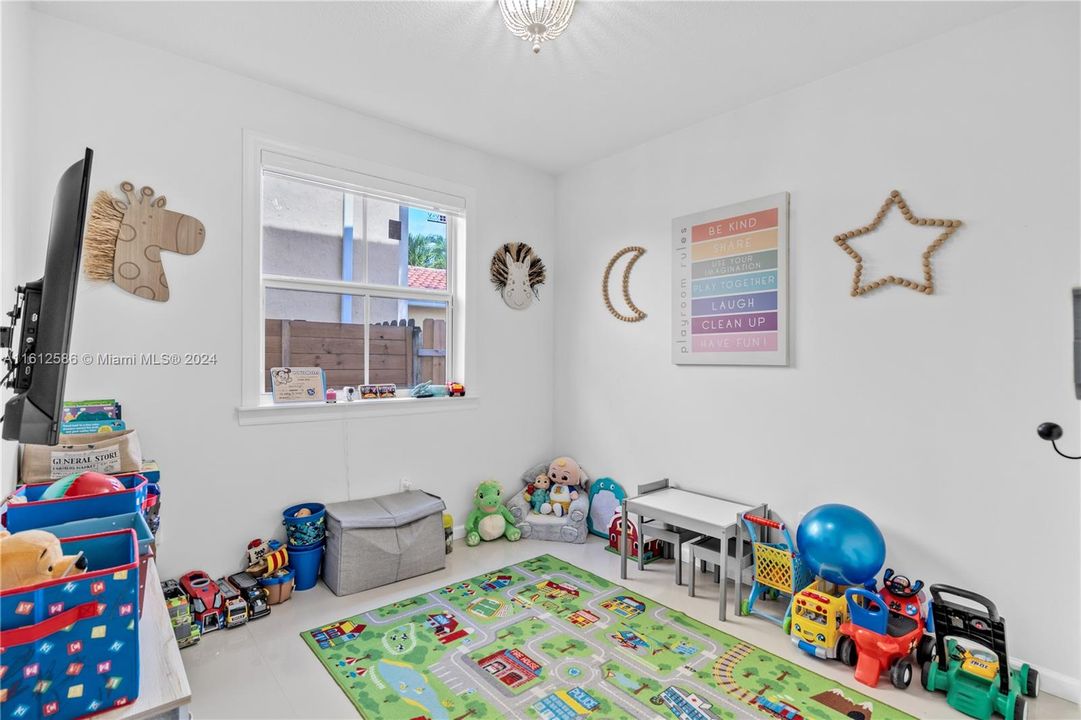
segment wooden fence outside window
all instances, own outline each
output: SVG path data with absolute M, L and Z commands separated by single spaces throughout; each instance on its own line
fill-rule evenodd
M 264 380 L 266 392 L 270 391 L 269 370 L 273 367 L 320 367 L 324 369 L 328 387 L 359 386 L 364 384 L 364 324 L 316 322 L 297 320 L 266 319 L 265 324 L 265 347 Z M 436 384 L 446 383 L 446 321 L 428 318 L 418 325 L 412 320 L 370 325 L 369 334 L 369 384 L 393 383 L 399 387 L 411 387 L 420 382 L 429 380 Z

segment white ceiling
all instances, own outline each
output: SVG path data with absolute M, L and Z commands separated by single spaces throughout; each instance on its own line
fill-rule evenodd
M 35 9 L 470 146 L 556 173 L 613 153 L 662 134 L 805 83 L 1009 8 L 1012 4 L 988 2 L 622 2 L 578 1 L 568 32 L 533 56 L 528 44 L 505 31 L 496 1 L 482 2 L 37 2 Z

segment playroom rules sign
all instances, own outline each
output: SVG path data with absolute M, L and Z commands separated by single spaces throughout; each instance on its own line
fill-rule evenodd
M 787 306 L 788 272 L 788 192 L 673 219 L 673 331 L 672 361 L 677 364 L 788 365 L 788 327 Z

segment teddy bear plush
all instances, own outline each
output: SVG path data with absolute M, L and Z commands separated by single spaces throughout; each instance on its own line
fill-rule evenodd
M 549 501 L 552 513 L 559 518 L 567 512 L 572 501 L 578 499 L 584 474 L 578 463 L 571 458 L 566 456 L 557 458 L 550 463 L 547 476 L 551 484 Z
M 35 585 L 49 580 L 83 574 L 87 571 L 87 560 L 81 553 L 74 555 L 64 555 L 58 538 L 51 533 L 39 530 L 29 530 L 12 534 L 0 529 L 0 590 Z

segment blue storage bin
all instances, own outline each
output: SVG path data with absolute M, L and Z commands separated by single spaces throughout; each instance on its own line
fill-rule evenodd
M 146 520 L 141 513 L 130 513 L 122 515 L 74 521 L 53 526 L 42 527 L 38 529 L 50 532 L 60 538 L 76 537 L 132 528 L 136 532 L 139 560 L 140 618 L 142 610 L 147 573 L 148 561 L 152 555 L 152 546 L 154 537 Z
M 142 475 L 152 484 L 157 484 L 160 480 L 160 469 L 156 461 L 152 460 L 144 460 L 144 461 L 138 473 Z
M 135 530 L 139 556 L 147 555 L 154 538 L 146 521 L 141 513 L 127 513 L 121 515 L 72 521 L 56 525 L 35 528 L 50 532 L 60 538 L 76 537 L 128 529 Z
M 4 525 L 12 533 L 79 520 L 112 516 L 130 513 L 143 513 L 147 502 L 147 480 L 139 473 L 127 473 L 114 476 L 128 489 L 111 493 L 44 500 L 39 498 L 52 483 L 40 483 L 24 485 L 18 488 L 14 495 L 24 497 L 27 502 L 17 503 L 8 502 L 5 507 Z
M 138 560 L 135 531 L 130 529 L 61 540 L 64 554 L 85 553 L 89 570 L 86 574 L 52 580 L 33 586 L 0 591 L 0 716 L 1 720 L 74 719 L 132 703 L 139 695 Z

